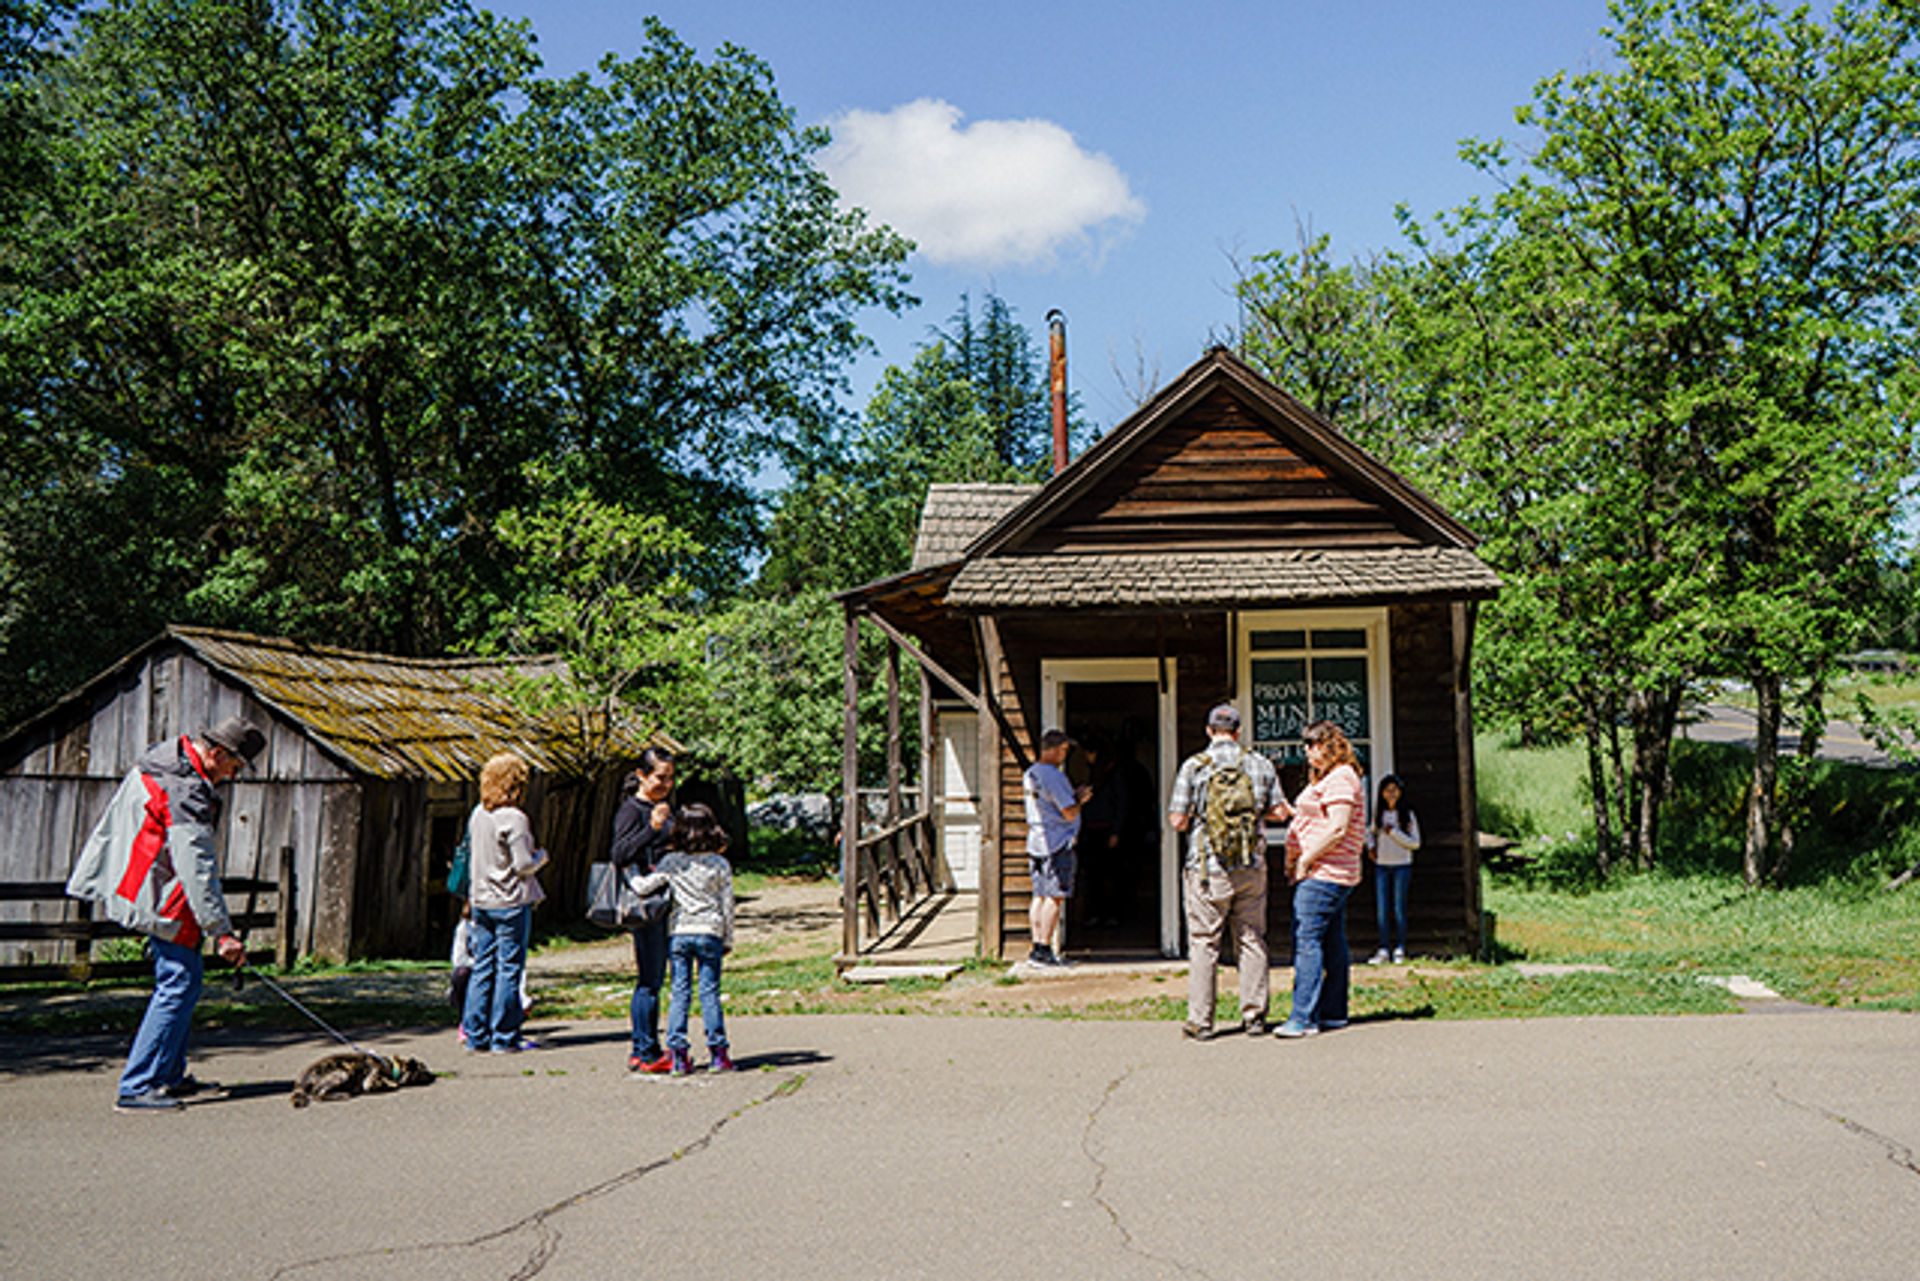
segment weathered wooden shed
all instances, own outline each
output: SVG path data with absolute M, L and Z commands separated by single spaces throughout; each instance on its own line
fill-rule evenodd
M 331 959 L 443 955 L 450 941 L 455 908 L 444 887 L 451 857 L 477 795 L 479 766 L 498 750 L 519 751 L 533 766 L 527 805 L 539 841 L 555 859 L 541 880 L 551 903 L 580 903 L 588 864 L 604 854 L 625 765 L 582 779 L 565 769 L 563 741 L 551 726 L 528 719 L 499 692 L 502 680 L 548 671 L 558 661 L 400 658 L 176 625 L 0 739 L 0 881 L 62 880 L 119 781 L 147 745 L 240 714 L 261 726 L 269 741 L 252 768 L 228 786 L 221 849 L 225 874 L 272 879 L 282 847 L 294 849 L 297 952 Z
M 1360 753 L 1369 785 L 1389 771 L 1404 778 L 1426 839 L 1414 872 L 1410 928 L 1416 950 L 1469 952 L 1481 941 L 1470 670 L 1477 604 L 1497 592 L 1499 579 L 1474 553 L 1475 537 L 1424 494 L 1225 349 L 1213 350 L 1043 486 L 936 486 L 929 496 L 911 571 L 843 594 L 850 648 L 863 621 L 919 663 L 930 729 L 922 754 L 927 807 L 890 827 L 938 832 L 930 889 L 977 890 L 979 948 L 990 957 L 1025 955 L 1029 898 L 1021 778 L 1043 730 L 1058 726 L 1097 751 L 1068 761 L 1076 781 L 1124 773 L 1134 799 L 1097 849 L 1082 848 L 1081 888 L 1067 908 L 1067 948 L 1079 952 L 1182 952 L 1178 839 L 1163 817 L 1178 762 L 1204 745 L 1206 710 L 1225 700 L 1241 709 L 1245 741 L 1275 761 L 1290 796 L 1306 782 L 1301 729 L 1323 717 L 1341 724 Z M 879 933 L 881 912 L 917 887 L 893 831 L 846 842 L 845 952 L 856 954 Z M 1270 895 L 1270 937 L 1277 956 L 1287 952 L 1289 896 Z M 1356 893 L 1348 916 L 1357 944 L 1372 940 L 1372 895 Z M 846 729 L 858 728 L 850 697 Z

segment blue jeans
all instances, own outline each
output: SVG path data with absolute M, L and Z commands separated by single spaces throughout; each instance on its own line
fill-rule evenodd
M 690 1048 L 688 1033 L 694 966 L 698 967 L 701 1006 L 707 1046 L 711 1050 L 723 1049 L 728 1045 L 721 996 L 721 971 L 724 948 L 721 938 L 712 935 L 676 934 L 670 938 L 668 950 L 672 973 L 672 990 L 669 1010 L 667 1044 L 670 1049 L 685 1050 Z
M 1407 917 L 1411 864 L 1392 866 L 1375 864 L 1376 916 L 1379 928 L 1380 950 L 1405 949 L 1407 937 Z
M 502 910 L 473 909 L 470 936 L 473 962 L 462 1020 L 470 1050 L 509 1049 L 516 1043 L 524 1014 L 519 994 L 530 934 L 532 905 Z
M 1294 981 L 1291 1021 L 1297 1024 L 1317 1025 L 1348 1020 L 1350 958 L 1345 927 L 1345 906 L 1352 888 L 1310 877 L 1295 885 L 1293 903 L 1293 951 Z
M 663 914 L 657 921 L 632 931 L 637 977 L 630 1004 L 631 1053 L 647 1060 L 657 1059 L 661 1052 L 659 1033 L 659 995 L 666 978 L 668 955 L 667 917 Z
M 177 1083 L 186 1075 L 186 1057 L 192 1014 L 202 989 L 203 963 L 199 950 L 150 937 L 146 943 L 155 966 L 155 987 L 134 1040 L 117 1090 L 121 1097 L 131 1097 Z

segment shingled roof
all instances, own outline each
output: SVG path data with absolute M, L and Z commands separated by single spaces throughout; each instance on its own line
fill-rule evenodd
M 568 773 L 566 738 L 558 722 L 527 715 L 508 698 L 504 689 L 513 682 L 566 671 L 563 660 L 550 655 L 497 659 L 431 659 L 398 657 L 226 631 L 175 625 L 8 735 L 9 739 L 112 680 L 160 645 L 177 642 L 270 709 L 288 718 L 345 767 L 378 778 L 426 777 L 446 781 L 471 780 L 489 757 L 505 749 L 519 752 L 537 769 L 549 773 Z M 647 741 L 620 744 L 637 755 Z
M 923 507 L 911 566 L 914 571 L 959 560 L 971 543 L 1038 492 L 1041 486 L 1029 484 L 932 484 Z
M 1296 602 L 1490 597 L 1501 585 L 1496 575 L 1471 552 L 1460 548 L 1428 547 L 1354 550 L 1290 550 L 1164 553 L 1054 553 L 1032 556 L 987 557 L 967 562 L 950 585 L 946 601 L 961 609 L 1132 607 L 1240 607 L 1282 600 Z

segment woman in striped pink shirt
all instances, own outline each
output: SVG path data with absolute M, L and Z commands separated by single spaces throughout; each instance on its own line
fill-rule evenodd
M 1294 803 L 1287 841 L 1288 872 L 1293 885 L 1293 996 L 1291 1016 L 1274 1031 L 1281 1038 L 1300 1038 L 1347 1025 L 1351 962 L 1345 927 L 1346 900 L 1360 881 L 1366 827 L 1364 791 L 1355 754 L 1343 731 L 1330 721 L 1318 721 L 1303 731 L 1311 782 Z

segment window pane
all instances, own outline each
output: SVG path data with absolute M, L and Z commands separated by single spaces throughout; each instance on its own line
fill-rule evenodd
M 1309 705 L 1305 659 L 1255 659 L 1251 664 L 1253 723 L 1253 743 L 1268 744 L 1287 739 L 1297 739 L 1306 722 Z
M 1358 657 L 1346 658 L 1318 658 L 1313 661 L 1312 684 L 1312 714 L 1314 718 L 1328 720 L 1338 725 L 1350 740 L 1365 738 L 1370 734 L 1370 723 L 1366 659 Z
M 1249 651 L 1302 650 L 1306 648 L 1306 632 L 1302 630 L 1256 630 L 1249 633 Z
M 1365 649 L 1367 645 L 1365 629 L 1318 629 L 1312 632 L 1312 642 L 1315 649 Z

